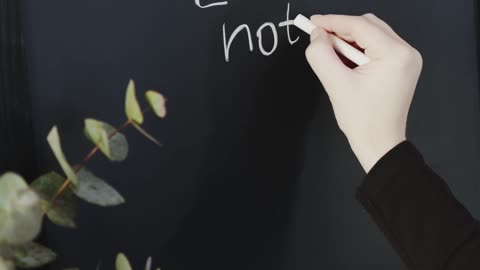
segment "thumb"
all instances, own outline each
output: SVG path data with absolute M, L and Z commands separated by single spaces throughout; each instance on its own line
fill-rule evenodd
M 310 65 L 328 92 L 333 82 L 341 80 L 345 80 L 345 76 L 348 76 L 351 71 L 342 61 L 336 53 L 333 47 L 333 44 L 328 33 L 323 28 L 316 28 L 311 35 L 311 43 L 306 51 L 306 57 Z

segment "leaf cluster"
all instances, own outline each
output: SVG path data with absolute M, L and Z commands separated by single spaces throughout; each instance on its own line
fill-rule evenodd
M 42 175 L 33 181 L 30 187 L 20 175 L 10 172 L 0 175 L 0 270 L 10 270 L 16 267 L 27 268 L 33 268 L 42 266 L 54 260 L 56 255 L 53 251 L 33 241 L 40 231 L 44 215 L 56 225 L 75 229 L 75 211 L 79 200 L 103 207 L 111 207 L 125 203 L 124 197 L 113 187 L 108 182 L 97 176 L 86 167 L 91 158 L 99 151 L 110 161 L 119 162 L 123 161 L 128 157 L 129 146 L 126 136 L 120 132 L 131 126 L 159 146 L 161 144 L 141 126 L 144 122 L 144 114 L 138 101 L 134 81 L 130 80 L 126 91 L 125 106 L 126 122 L 116 128 L 108 123 L 95 119 L 87 118 L 84 122 L 84 133 L 88 140 L 95 146 L 79 164 L 72 166 L 68 160 L 62 148 L 60 136 L 56 125 L 51 129 L 47 137 L 47 141 L 62 170 L 63 174 L 53 171 Z M 167 100 L 158 92 L 150 90 L 145 93 L 146 100 L 154 114 L 160 118 L 165 118 L 167 113 L 165 105 Z

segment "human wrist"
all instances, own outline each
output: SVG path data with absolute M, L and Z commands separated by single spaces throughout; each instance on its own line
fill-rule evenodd
M 382 157 L 392 149 L 399 144 L 407 140 L 405 135 L 397 135 L 395 136 L 390 136 L 383 138 L 376 138 L 372 136 L 367 140 L 362 140 L 348 139 L 353 152 L 359 161 L 362 167 L 367 174 Z

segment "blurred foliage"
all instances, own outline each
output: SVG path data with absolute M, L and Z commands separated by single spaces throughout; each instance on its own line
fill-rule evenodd
M 121 253 L 119 253 L 116 258 L 115 265 L 116 266 L 116 270 L 132 270 L 132 267 L 128 259 L 125 254 Z M 146 262 L 144 270 L 151 270 L 152 268 L 152 259 L 153 258 L 149 257 Z M 156 270 L 160 270 L 160 268 L 156 268 Z
M 100 178 L 86 168 L 87 164 L 94 155 L 100 151 L 111 161 L 121 162 L 127 158 L 129 149 L 127 138 L 121 132 L 131 125 L 150 140 L 158 144 L 158 140 L 149 134 L 140 126 L 144 121 L 144 112 L 151 109 L 159 118 L 164 118 L 166 114 L 165 99 L 160 93 L 150 90 L 144 95 L 150 107 L 143 112 L 137 99 L 134 80 L 130 80 L 126 93 L 125 104 L 126 122 L 116 128 L 105 122 L 90 118 L 85 120 L 84 133 L 89 141 L 93 143 L 94 147 L 78 165 L 73 166 L 68 162 L 61 145 L 60 135 L 56 125 L 52 128 L 47 137 L 47 141 L 65 176 L 53 171 L 43 175 L 34 180 L 30 186 L 21 176 L 11 172 L 6 173 L 0 176 L 0 270 L 12 270 L 18 267 L 26 269 L 40 267 L 54 260 L 57 256 L 53 251 L 39 244 L 34 241 L 40 231 L 44 215 L 54 224 L 68 228 L 76 228 L 75 212 L 78 199 L 103 207 L 116 206 L 125 203 L 125 198 L 106 181 Z M 119 254 L 116 261 L 116 269 L 127 270 L 132 269 L 128 260 L 123 254 Z M 151 257 L 147 262 L 149 270 L 151 265 Z

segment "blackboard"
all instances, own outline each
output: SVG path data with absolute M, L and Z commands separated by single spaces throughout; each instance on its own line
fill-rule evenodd
M 304 51 L 309 38 L 295 29 L 290 29 L 291 40 L 299 39 L 294 45 L 290 44 L 286 27 L 277 26 L 287 18 L 288 6 L 291 15 L 322 13 L 362 14 L 371 11 L 389 23 L 403 37 L 423 54 L 424 68 L 409 118 L 409 137 L 421 150 L 432 167 L 445 177 L 460 200 L 478 216 L 480 209 L 478 123 L 479 119 L 478 72 L 474 1 L 434 0 L 417 1 L 351 0 L 322 1 L 306 0 L 277 1 L 269 0 L 230 0 L 227 5 L 201 8 L 194 1 L 138 0 L 95 1 L 25 0 L 22 4 L 26 47 L 31 85 L 38 165 L 43 173 L 58 167 L 44 139 L 51 126 L 58 124 L 65 150 L 70 160 L 80 160 L 91 146 L 82 134 L 83 118 L 94 117 L 119 125 L 123 119 L 124 92 L 130 77 L 136 81 L 138 90 L 157 89 L 168 98 L 168 118 L 162 122 L 148 116 L 146 128 L 163 141 L 163 148 L 157 147 L 132 130 L 126 132 L 131 144 L 131 154 L 124 164 L 112 164 L 97 156 L 89 167 L 127 196 L 127 204 L 117 208 L 105 209 L 81 204 L 77 221 L 79 228 L 74 232 L 47 224 L 48 243 L 61 254 L 53 269 L 71 266 L 92 269 L 101 258 L 104 269 L 112 269 L 115 254 L 121 250 L 128 255 L 136 268 L 142 267 L 147 256 L 153 256 L 155 265 L 168 269 L 404 269 L 403 264 L 353 196 L 364 175 L 344 137 L 338 129 L 326 94 L 305 61 Z M 251 30 L 253 53 L 245 29 L 232 42 L 226 62 L 223 26 L 227 37 L 243 23 Z M 272 25 L 278 36 L 277 48 L 267 57 L 259 48 L 257 30 L 262 29 L 262 44 L 266 53 L 275 45 Z M 201 6 L 214 2 L 200 1 Z

